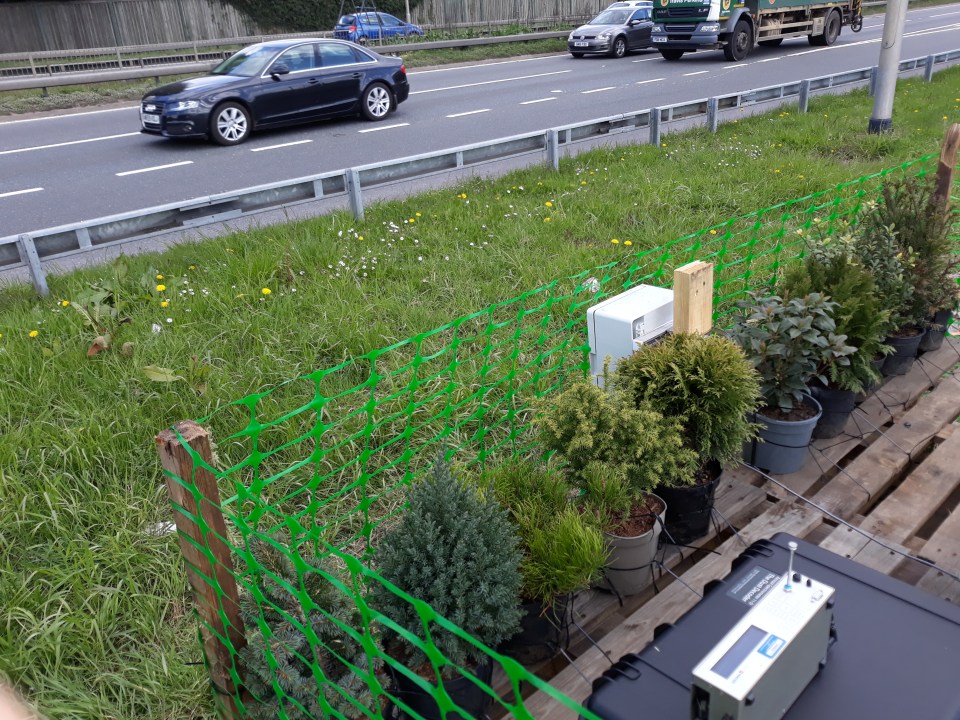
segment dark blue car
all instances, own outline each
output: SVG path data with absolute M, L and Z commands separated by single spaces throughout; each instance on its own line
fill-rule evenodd
M 252 45 L 231 56 L 207 75 L 167 84 L 143 95 L 140 111 L 142 132 L 170 137 L 206 136 L 220 145 L 233 145 L 243 142 L 254 129 L 288 125 L 341 115 L 361 115 L 369 120 L 382 120 L 409 96 L 409 87 L 404 64 L 400 58 L 383 56 L 371 50 L 340 40 L 299 38 Z
M 416 25 L 405 22 L 389 14 L 380 12 L 360 12 L 342 16 L 333 31 L 334 37 L 362 44 L 373 41 L 419 37 L 424 35 L 423 29 Z

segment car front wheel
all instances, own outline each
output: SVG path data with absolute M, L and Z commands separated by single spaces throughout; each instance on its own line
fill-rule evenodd
M 211 139 L 216 143 L 224 146 L 241 144 L 249 136 L 251 129 L 251 118 L 249 112 L 240 104 L 233 102 L 227 102 L 216 107 L 211 117 L 210 130 Z
M 384 120 L 393 108 L 393 98 L 389 89 L 381 83 L 373 83 L 364 91 L 361 102 L 361 109 L 365 118 L 372 121 Z
M 626 39 L 622 36 L 617 36 L 614 40 L 610 51 L 610 55 L 615 58 L 623 58 L 627 53 L 627 46 Z

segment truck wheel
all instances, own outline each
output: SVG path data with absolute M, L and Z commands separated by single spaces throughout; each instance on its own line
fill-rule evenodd
M 833 45 L 839 37 L 842 23 L 837 12 L 831 12 L 826 19 L 824 25 L 824 33 L 821 35 L 815 35 L 808 36 L 809 45 L 821 47 Z
M 616 58 L 623 58 L 627 53 L 627 46 L 626 39 L 622 36 L 617 36 L 614 40 L 610 52 L 610 56 Z
M 777 39 L 763 40 L 759 41 L 758 45 L 765 47 L 778 47 L 783 43 L 783 38 L 775 38 Z
M 680 59 L 684 55 L 685 51 L 676 49 L 660 49 L 659 51 L 662 56 L 665 60 L 672 61 L 676 61 Z
M 724 52 L 725 58 L 729 61 L 734 61 L 738 62 L 746 58 L 753 46 L 753 30 L 749 21 L 745 19 L 740 19 L 736 24 L 733 32 L 729 38 L 727 43 L 724 47 Z

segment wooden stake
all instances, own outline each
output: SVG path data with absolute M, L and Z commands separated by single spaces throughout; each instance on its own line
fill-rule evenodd
M 238 689 L 230 674 L 236 655 L 245 644 L 244 630 L 240 616 L 239 596 L 229 547 L 224 540 L 227 535 L 215 476 L 204 467 L 195 465 L 192 457 L 183 446 L 180 438 L 207 463 L 212 466 L 212 453 L 209 435 L 202 427 L 191 421 L 183 421 L 156 436 L 162 466 L 166 472 L 166 484 L 173 508 L 180 544 L 196 608 L 200 616 L 203 647 L 212 682 L 217 693 L 221 719 L 232 720 L 241 716 L 235 701 Z M 205 534 L 198 521 L 201 517 L 208 530 Z
M 713 264 L 701 261 L 695 261 L 674 270 L 674 332 L 707 334 L 713 326 Z
M 954 122 L 946 131 L 936 174 L 936 186 L 933 198 L 934 203 L 945 211 L 949 208 L 954 172 L 958 158 L 958 150 L 960 150 L 960 124 Z

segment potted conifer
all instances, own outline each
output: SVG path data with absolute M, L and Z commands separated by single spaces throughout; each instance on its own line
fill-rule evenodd
M 693 482 L 697 461 L 696 452 L 685 446 L 679 421 L 662 416 L 646 403 L 636 404 L 633 399 L 618 389 L 605 390 L 585 380 L 573 383 L 555 398 L 545 397 L 535 421 L 541 442 L 546 450 L 556 452 L 566 476 L 578 494 L 585 512 L 592 516 L 603 531 L 608 550 L 608 560 L 605 570 L 605 586 L 622 596 L 636 594 L 648 584 L 667 505 L 654 492 L 658 486 L 669 486 Z
M 635 353 L 618 364 L 614 382 L 633 398 L 638 407 L 645 402 L 665 417 L 679 419 L 685 444 L 697 454 L 697 466 L 692 483 L 673 487 L 660 487 L 657 492 L 667 502 L 666 529 L 673 543 L 684 544 L 702 536 L 708 531 L 716 488 L 721 476 L 722 465 L 738 459 L 744 444 L 755 438 L 757 426 L 747 418 L 759 407 L 760 393 L 759 376 L 740 348 L 729 339 L 721 336 L 677 333 L 663 338 L 657 343 L 643 346 Z
M 843 431 L 856 404 L 857 396 L 879 380 L 879 368 L 875 360 L 893 351 L 884 341 L 890 314 L 878 296 L 873 276 L 858 259 L 854 250 L 857 239 L 851 232 L 839 232 L 832 236 L 819 238 L 810 245 L 809 254 L 804 262 L 795 264 L 786 274 L 783 284 L 785 295 L 803 297 L 813 292 L 823 293 L 836 305 L 832 313 L 835 324 L 835 334 L 846 336 L 848 344 L 858 350 L 849 356 L 828 356 L 811 383 L 811 392 L 821 405 L 823 412 L 814 430 L 814 438 L 833 438 Z
M 821 370 L 832 363 L 847 365 L 854 348 L 846 344 L 846 337 L 836 334 L 832 313 L 836 306 L 818 292 L 785 300 L 780 296 L 749 292 L 749 299 L 737 302 L 738 313 L 728 334 L 742 349 L 760 374 L 763 406 L 754 416 L 762 426 L 758 438 L 763 442 L 752 441 L 745 450 L 745 461 L 770 472 L 787 473 L 798 471 L 805 459 L 814 428 L 821 414 L 821 406 L 809 393 L 809 383 L 815 378 L 828 382 Z
M 376 568 L 382 577 L 487 646 L 493 647 L 515 634 L 519 626 L 520 554 L 518 539 L 507 513 L 490 494 L 456 479 L 441 454 L 426 477 L 413 485 L 408 494 L 408 506 L 397 525 L 387 532 L 375 551 Z M 401 702 L 426 720 L 444 720 L 435 696 L 438 678 L 447 694 L 466 717 L 483 717 L 492 695 L 455 669 L 464 668 L 489 687 L 492 675 L 491 657 L 461 636 L 430 622 L 429 641 L 442 655 L 446 664 L 436 669 L 423 650 L 386 625 L 383 630 L 385 652 L 405 665 L 408 673 L 390 667 L 396 695 Z M 370 605 L 406 631 L 426 642 L 425 622 L 417 608 L 382 584 L 374 584 Z M 417 675 L 432 689 L 428 691 L 410 675 Z
M 488 484 L 496 498 L 508 511 L 519 535 L 522 558 L 520 565 L 522 612 L 519 632 L 500 645 L 500 651 L 527 664 L 547 659 L 568 646 L 573 609 L 572 596 L 576 591 L 587 588 L 600 579 L 607 558 L 602 532 L 585 517 L 571 500 L 568 482 L 559 472 L 546 466 L 515 459 L 488 471 L 481 482 Z
M 351 584 L 330 558 L 311 553 L 301 557 L 311 569 L 300 573 L 291 558 L 298 550 L 285 550 L 286 545 L 276 536 L 268 540 L 252 537 L 247 546 L 255 560 L 257 593 L 248 590 L 241 597 L 241 617 L 245 628 L 247 645 L 239 652 L 244 686 L 251 699 L 244 701 L 244 717 L 254 720 L 273 720 L 281 716 L 296 720 L 335 716 L 358 720 L 378 714 L 378 704 L 364 675 L 379 667 L 380 662 L 367 656 L 359 639 L 365 633 L 355 599 L 335 584 L 349 588 Z M 317 681 L 317 665 L 322 671 L 325 681 Z

